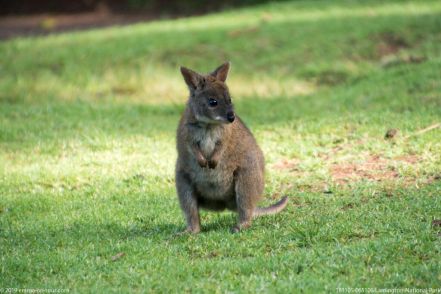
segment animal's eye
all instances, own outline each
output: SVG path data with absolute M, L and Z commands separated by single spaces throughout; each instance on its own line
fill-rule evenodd
M 210 98 L 208 102 L 209 104 L 209 106 L 214 107 L 218 105 L 218 104 L 217 100 L 213 99 L 214 98 Z

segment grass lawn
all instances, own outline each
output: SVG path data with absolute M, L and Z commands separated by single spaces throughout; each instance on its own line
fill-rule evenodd
M 42 37 L 14 39 L 0 42 L 0 288 L 61 288 L 76 292 L 178 292 L 297 293 L 336 292 L 338 287 L 399 288 L 441 288 L 441 228 L 433 221 L 441 219 L 441 127 L 418 134 L 424 128 L 441 122 L 441 1 L 409 1 L 299 1 L 268 4 L 197 17 Z M 228 231 L 237 216 L 232 213 L 202 213 L 202 232 L 197 235 L 177 235 L 185 226 L 174 189 L 175 130 L 188 93 L 177 66 L 184 65 L 202 72 L 210 71 L 226 60 L 231 60 L 232 68 L 228 81 L 237 112 L 253 131 L 266 156 L 267 170 L 264 206 L 285 194 L 291 199 L 287 209 L 279 215 L 256 219 L 251 229 L 234 235 Z M 384 134 L 391 128 L 399 130 L 394 138 L 386 140 Z

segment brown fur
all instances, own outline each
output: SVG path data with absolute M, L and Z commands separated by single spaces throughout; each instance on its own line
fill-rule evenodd
M 177 145 L 178 157 L 176 167 L 176 185 L 181 208 L 186 218 L 188 232 L 196 233 L 200 231 L 199 209 L 220 210 L 228 209 L 238 212 L 239 216 L 238 224 L 232 230 L 236 232 L 250 226 L 252 217 L 265 214 L 277 213 L 285 207 L 287 202 L 286 197 L 270 207 L 262 208 L 255 207 L 263 192 L 264 186 L 264 157 L 252 134 L 239 117 L 235 116 L 228 89 L 225 82 L 231 64 L 225 63 L 208 75 L 202 75 L 181 66 L 181 71 L 190 91 L 190 96 L 177 130 Z M 217 105 L 211 106 L 212 100 L 216 100 Z

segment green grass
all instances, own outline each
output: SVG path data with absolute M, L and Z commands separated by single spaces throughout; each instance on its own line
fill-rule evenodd
M 440 232 L 430 224 L 441 216 L 441 128 L 413 136 L 418 131 L 441 120 L 441 2 L 416 1 L 300 1 L 269 4 L 198 17 L 42 37 L 13 39 L 0 44 L 0 288 L 67 288 L 74 292 L 250 292 L 335 292 L 337 287 L 402 288 L 435 288 L 441 285 Z M 267 167 L 265 205 L 284 194 L 290 197 L 289 207 L 280 215 L 258 218 L 248 231 L 230 235 L 229 228 L 235 223 L 235 214 L 227 213 L 202 213 L 203 233 L 193 236 L 177 236 L 185 226 L 175 193 L 173 171 L 176 157 L 174 132 L 188 93 L 177 66 L 182 65 L 201 71 L 209 71 L 227 59 L 232 62 L 229 84 L 237 112 L 253 131 L 266 156 Z M 385 141 L 384 134 L 390 128 L 399 129 L 398 137 Z M 111 258 L 119 253 L 126 254 L 115 261 Z

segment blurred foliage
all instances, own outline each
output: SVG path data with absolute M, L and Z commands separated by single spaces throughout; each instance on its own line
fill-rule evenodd
M 260 4 L 268 2 L 282 2 L 287 0 L 233 0 L 211 1 L 207 0 L 203 1 L 193 0 L 184 1 L 174 0 L 165 1 L 157 0 L 128 0 L 128 7 L 132 9 L 136 9 L 138 8 L 159 11 L 158 12 L 182 13 L 187 14 L 187 13 L 204 12 L 232 7 L 236 7 Z

